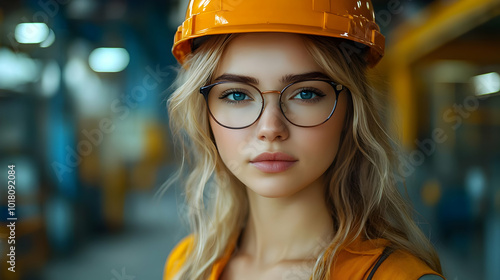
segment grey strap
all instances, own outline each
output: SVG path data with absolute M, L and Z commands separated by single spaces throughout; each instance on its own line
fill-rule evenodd
M 438 275 L 428 274 L 422 276 L 417 280 L 444 280 L 443 278 Z
M 376 264 L 375 264 L 368 277 L 367 280 L 372 280 L 372 278 L 378 268 L 382 263 L 393 251 L 393 249 L 389 247 L 386 247 L 379 258 Z

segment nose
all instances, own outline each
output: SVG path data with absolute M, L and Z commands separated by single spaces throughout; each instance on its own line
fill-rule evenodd
M 265 92 L 262 92 L 264 97 L 264 102 L 265 106 L 261 115 L 257 123 L 257 136 L 259 140 L 266 141 L 282 141 L 288 138 L 289 134 L 288 124 L 281 111 L 279 105 L 279 92 L 275 91 L 269 91 Z

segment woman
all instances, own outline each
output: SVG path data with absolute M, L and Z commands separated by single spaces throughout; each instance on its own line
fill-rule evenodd
M 191 0 L 186 19 L 176 35 L 173 52 L 182 66 L 178 79 L 178 88 L 168 101 L 173 133 L 184 146 L 184 158 L 190 167 L 185 185 L 186 202 L 192 233 L 178 244 L 168 258 L 163 279 L 442 279 L 439 260 L 432 246 L 412 220 L 409 207 L 398 193 L 392 167 L 397 163 L 390 140 L 382 126 L 378 112 L 381 108 L 367 82 L 365 68 L 375 65 L 383 55 L 383 37 L 374 21 L 371 3 L 366 1 L 261 1 L 211 1 Z

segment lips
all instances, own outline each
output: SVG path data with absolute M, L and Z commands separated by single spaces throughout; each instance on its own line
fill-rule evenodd
M 263 153 L 259 155 L 250 161 L 251 164 L 259 170 L 265 173 L 277 173 L 285 171 L 294 165 L 298 160 L 295 158 L 287 154 L 278 152 L 279 153 Z

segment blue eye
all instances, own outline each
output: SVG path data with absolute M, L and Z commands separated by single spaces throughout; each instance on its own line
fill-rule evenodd
M 230 99 L 231 100 L 238 101 L 242 101 L 246 99 L 249 99 L 247 95 L 243 93 L 239 92 L 237 93 L 232 93 L 227 95 L 226 98 Z
M 293 99 L 306 100 L 312 100 L 320 98 L 324 96 L 322 93 L 315 90 L 305 89 L 301 89 L 298 93 L 293 96 Z
M 250 94 L 246 93 L 245 94 L 242 90 L 236 89 L 229 89 L 224 92 L 220 95 L 219 99 L 228 103 L 234 104 L 235 103 L 247 102 L 253 100 Z
M 290 96 L 289 100 L 297 103 L 298 104 L 303 104 L 303 105 L 316 103 L 321 102 L 324 100 L 325 95 L 321 89 L 314 87 L 304 87 L 294 90 L 293 92 Z
M 300 99 L 312 99 L 315 95 L 316 97 L 316 93 L 315 93 L 311 91 L 305 90 L 303 90 L 295 96 L 295 98 Z

